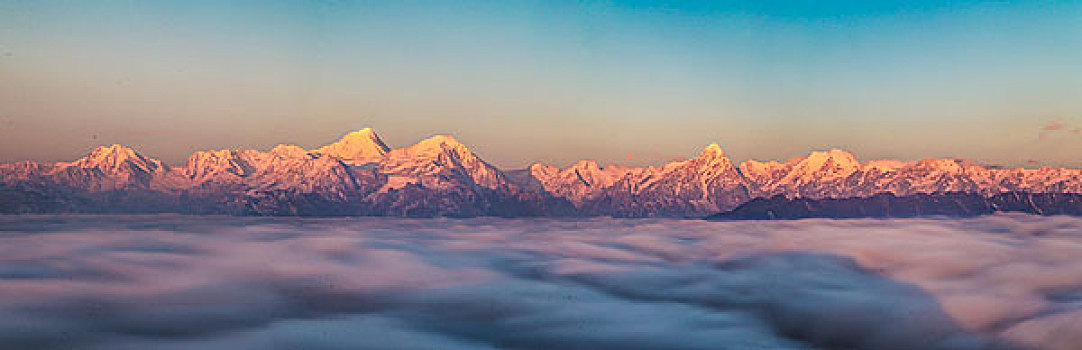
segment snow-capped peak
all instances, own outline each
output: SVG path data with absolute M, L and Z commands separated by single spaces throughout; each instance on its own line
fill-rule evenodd
M 125 163 L 132 163 L 138 166 L 144 166 L 155 162 L 132 150 L 132 148 L 116 144 L 106 146 L 101 146 L 96 148 L 88 155 L 76 161 L 72 165 L 85 168 L 105 168 L 114 169 Z
M 805 157 L 794 158 L 786 163 L 791 169 L 787 175 L 779 182 L 783 183 L 806 183 L 834 178 L 843 178 L 848 176 L 861 169 L 861 165 L 853 154 L 839 149 L 832 149 L 828 151 L 815 151 Z
M 457 145 L 461 145 L 461 143 L 451 135 L 441 134 L 437 134 L 425 139 L 418 143 L 419 145 L 424 144 L 436 144 Z
M 71 165 L 84 168 L 97 168 L 109 171 L 115 171 L 127 164 L 131 168 L 136 169 L 140 169 L 147 172 L 156 171 L 164 167 L 160 161 L 142 156 L 131 148 L 116 144 L 108 146 L 102 146 L 97 148 L 87 156 L 72 163 Z
M 101 146 L 97 148 L 88 155 L 87 159 L 112 159 L 123 160 L 141 157 L 140 155 L 131 148 L 123 146 L 119 144 L 113 144 L 109 146 Z
M 270 153 L 276 156 L 283 158 L 305 158 L 309 157 L 309 152 L 300 147 L 296 145 L 290 144 L 279 144 L 272 149 Z
M 843 150 L 836 149 L 832 149 L 828 151 L 814 151 L 803 161 L 809 170 L 817 170 L 822 168 L 828 161 L 838 168 L 846 170 L 846 171 L 859 169 L 860 165 L 855 156 L 851 153 Z
M 55 185 L 65 193 L 82 193 L 68 188 L 95 192 L 132 189 L 151 190 L 155 205 L 174 202 L 181 206 L 163 208 L 185 212 L 195 209 L 216 213 L 245 213 L 296 214 L 303 210 L 313 213 L 399 215 L 458 213 L 484 215 L 492 213 L 565 213 L 569 205 L 585 215 L 640 216 L 691 216 L 731 209 L 751 199 L 783 195 L 790 198 L 848 198 L 890 193 L 901 196 L 919 193 L 965 192 L 987 194 L 1005 192 L 1059 193 L 1082 193 L 1082 169 L 1043 168 L 1039 169 L 1008 169 L 955 159 L 924 159 L 919 161 L 871 160 L 862 165 L 852 153 L 837 149 L 818 151 L 782 162 L 747 160 L 737 169 L 717 144 L 708 145 L 694 158 L 668 163 L 662 167 L 632 168 L 611 165 L 603 167 L 593 160 L 579 161 L 564 169 L 535 163 L 525 172 L 505 173 L 480 158 L 452 136 L 436 135 L 407 148 L 389 150 L 370 128 L 348 133 L 337 142 L 311 152 L 294 145 L 281 145 L 269 151 L 239 149 L 195 152 L 183 168 L 174 169 L 121 145 L 100 146 L 76 162 L 0 164 L 0 181 L 35 190 Z M 380 156 L 361 165 L 346 157 Z M 92 203 L 113 209 L 113 200 Z M 59 200 L 77 204 L 86 198 L 65 198 Z
M 609 166 L 602 168 L 594 159 L 579 160 L 564 171 L 565 176 L 570 177 L 572 175 L 591 186 L 608 186 L 629 172 L 629 168 L 617 166 Z
M 599 171 L 601 168 L 595 160 L 589 159 L 581 160 L 573 164 L 570 168 L 579 170 L 588 171 Z
M 371 128 L 365 128 L 347 134 L 334 143 L 327 145 L 316 150 L 315 152 L 335 157 L 354 162 L 365 162 L 376 161 L 385 156 L 389 149 L 386 145 Z
M 922 169 L 929 170 L 934 170 L 949 173 L 959 173 L 963 171 L 963 163 L 955 159 L 933 158 L 925 158 L 916 162 L 915 166 Z
M 724 157 L 725 154 L 721 147 L 716 143 L 713 143 L 708 146 L 700 153 L 698 157 L 701 158 L 708 157 L 713 158 L 717 158 Z
M 469 151 L 466 147 L 453 137 L 449 135 L 435 135 L 421 141 L 407 149 L 414 154 L 438 154 L 447 151 L 451 151 L 457 153 L 468 153 Z

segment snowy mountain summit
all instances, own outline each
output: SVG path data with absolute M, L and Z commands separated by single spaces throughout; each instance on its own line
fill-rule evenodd
M 902 196 L 917 194 L 964 193 L 991 196 L 1001 193 L 1082 193 L 1082 172 L 1078 169 L 1010 169 L 987 167 L 960 160 L 931 158 L 915 161 L 873 160 L 862 163 L 852 153 L 836 149 L 815 152 L 783 162 L 749 160 L 736 165 L 717 143 L 709 145 L 694 157 L 656 167 L 641 168 L 599 164 L 593 160 L 582 160 L 564 168 L 536 163 L 526 169 L 505 171 L 490 164 L 451 135 L 435 135 L 406 148 L 390 149 L 373 129 L 366 128 L 348 133 L 333 143 L 311 150 L 294 145 L 279 145 L 267 151 L 244 149 L 201 151 L 193 153 L 184 165 L 170 166 L 121 145 L 99 147 L 80 160 L 49 164 L 28 161 L 0 165 L 0 212 L 13 213 L 47 212 L 163 212 L 247 215 L 531 216 L 598 215 L 629 217 L 694 217 L 729 210 L 757 198 L 857 198 L 883 194 Z
M 390 150 L 390 149 L 371 128 L 365 128 L 347 134 L 337 141 L 331 144 L 322 147 L 314 151 L 317 153 L 339 158 L 348 163 L 358 165 L 373 162 L 377 162 L 385 156 Z

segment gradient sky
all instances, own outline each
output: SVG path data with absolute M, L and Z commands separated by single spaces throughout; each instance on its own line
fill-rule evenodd
M 784 159 L 816 149 L 844 148 L 865 160 L 876 158 L 956 157 L 1014 166 L 1082 166 L 1082 1 L 639 1 L 570 2 L 554 1 L 429 2 L 423 1 L 356 2 L 352 1 L 0 1 L 0 162 L 75 160 L 97 145 L 120 143 L 175 164 L 195 150 L 239 147 L 265 149 L 282 142 L 313 148 L 358 128 L 374 127 L 391 147 L 403 147 L 435 133 L 451 133 L 491 163 L 511 169 L 537 161 L 564 166 L 580 158 L 630 165 L 656 164 L 693 155 L 710 142 L 719 143 L 733 159 Z

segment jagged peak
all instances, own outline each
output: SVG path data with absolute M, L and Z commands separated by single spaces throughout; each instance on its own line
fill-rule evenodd
M 813 151 L 808 156 L 793 158 L 786 162 L 785 166 L 789 168 L 788 174 L 782 180 L 782 182 L 809 182 L 815 179 L 845 177 L 861 170 L 861 165 L 852 153 L 838 149 L 832 149 L 827 151 Z
M 229 157 L 236 153 L 236 150 L 226 149 L 220 149 L 218 150 L 202 150 L 194 152 L 189 156 L 189 159 L 194 159 L 210 157 Z
M 141 168 L 151 172 L 163 167 L 162 163 L 155 159 L 145 157 L 137 152 L 133 149 L 119 144 L 113 144 L 108 146 L 99 146 L 92 151 L 85 157 L 69 164 L 75 166 L 85 168 L 116 169 L 127 163 L 137 168 Z
M 108 146 L 100 146 L 93 150 L 88 156 L 89 158 L 93 158 L 109 156 L 118 156 L 128 158 L 137 157 L 141 156 L 133 149 L 119 144 L 113 144 Z
M 534 162 L 527 167 L 527 169 L 531 170 L 538 169 L 558 169 L 557 167 L 550 165 L 545 164 L 538 162 Z
M 838 158 L 843 159 L 850 158 L 854 159 L 857 157 L 850 152 L 836 148 L 832 148 L 832 149 L 824 151 L 812 151 L 808 157 L 811 158 Z
M 219 149 L 217 150 L 208 150 L 196 151 L 189 156 L 185 166 L 190 170 L 194 167 L 206 166 L 208 162 L 212 163 L 219 162 L 231 162 L 249 158 L 253 155 L 259 156 L 265 152 L 253 150 L 237 149 Z M 275 154 L 282 156 L 287 155 L 294 150 L 283 147 L 276 154 L 273 149 L 271 154 Z
M 721 147 L 716 143 L 712 143 L 706 147 L 701 151 L 697 158 L 702 158 L 706 157 L 715 158 L 725 157 L 725 154 Z
M 531 175 L 538 179 L 551 177 L 561 172 L 561 170 L 555 166 L 547 165 L 540 163 L 532 163 L 527 169 Z
M 602 169 L 595 160 L 591 159 L 585 159 L 579 161 L 575 163 L 570 166 L 571 169 L 591 171 L 598 171 Z
M 375 143 L 382 144 L 382 142 L 378 136 L 373 129 L 369 128 L 365 128 L 350 132 L 340 138 L 338 142 L 355 141 L 370 141 Z
M 446 150 L 453 150 L 459 152 L 469 152 L 468 148 L 452 136 L 443 134 L 438 134 L 425 139 L 410 147 L 408 149 L 414 153 L 440 153 Z
M 102 162 L 117 163 L 132 159 L 144 159 L 141 155 L 132 148 L 123 146 L 119 144 L 113 144 L 108 146 L 99 146 L 92 151 L 85 157 L 75 162 L 77 163 L 81 162 L 84 164 L 91 165 L 90 163 L 98 164 Z
M 936 169 L 947 172 L 958 172 L 962 170 L 963 166 L 962 162 L 956 159 L 940 158 L 924 158 L 916 162 L 916 166 L 927 169 L 929 168 Z
M 436 134 L 421 141 L 417 144 L 436 144 L 457 145 L 461 145 L 461 143 L 451 135 L 443 134 Z
M 344 159 L 365 159 L 376 158 L 384 156 L 390 149 L 371 128 L 366 128 L 348 133 L 335 142 L 317 149 L 316 152 L 333 156 Z
M 836 165 L 845 168 L 854 169 L 860 167 L 860 164 L 856 157 L 850 152 L 838 149 L 831 149 L 827 151 L 814 151 L 803 160 L 810 168 L 817 169 L 821 168 L 826 161 L 831 161 Z

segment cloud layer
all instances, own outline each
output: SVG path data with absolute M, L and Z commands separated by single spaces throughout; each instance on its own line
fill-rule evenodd
M 1068 349 L 1082 340 L 1082 219 L 1006 215 L 963 220 L 813 220 L 778 222 L 711 222 L 670 220 L 428 219 L 327 219 L 154 216 L 0 216 L 0 348 L 303 348 L 438 349 L 531 348 L 730 349 L 764 348 L 963 349 L 1016 348 Z

